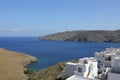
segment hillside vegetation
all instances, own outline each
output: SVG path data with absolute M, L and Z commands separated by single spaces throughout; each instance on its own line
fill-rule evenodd
M 45 69 L 43 69 L 37 72 L 34 77 L 34 80 L 55 80 L 55 79 L 60 77 L 62 72 L 64 71 L 65 67 L 65 62 L 60 62 L 62 63 L 59 63 L 50 67 L 49 67 Z
M 57 33 L 48 35 L 41 37 L 40 38 L 40 39 L 45 40 L 55 40 L 70 41 L 85 42 L 120 42 L 120 30 L 113 31 L 101 30 L 96 30 L 86 31 L 79 30 L 75 31 L 69 31 L 63 32 L 59 33 L 61 32 Z
M 0 80 L 27 80 L 27 77 L 24 73 L 25 68 L 24 67 L 31 62 L 36 61 L 36 58 L 35 57 L 24 54 L 19 53 L 10 51 L 0 48 Z
M 43 69 L 34 74 L 33 75 L 31 79 L 32 80 L 64 80 L 69 76 L 64 76 L 64 78 L 61 78 L 61 74 L 65 71 L 65 65 L 67 62 L 61 62 L 59 63 L 58 63 L 45 69 Z M 79 63 L 77 62 L 79 61 L 74 60 L 72 60 L 68 62 Z

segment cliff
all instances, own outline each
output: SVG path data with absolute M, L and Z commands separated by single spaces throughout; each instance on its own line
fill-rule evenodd
M 4 49 L 0 48 L 0 80 L 27 80 L 27 77 L 24 73 L 25 68 L 24 67 L 28 64 L 34 61 L 36 61 L 36 58 L 35 57 L 20 53 L 16 52 L 9 51 Z
M 120 42 L 120 30 L 113 31 L 101 30 L 92 30 L 86 31 L 82 30 L 84 31 L 80 30 L 76 30 L 78 31 L 71 31 L 61 32 L 53 34 L 47 35 L 39 38 L 42 40 L 55 40 L 70 41 L 85 42 Z

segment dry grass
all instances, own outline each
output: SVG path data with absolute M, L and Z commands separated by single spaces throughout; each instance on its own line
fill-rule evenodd
M 39 73 L 38 71 L 34 77 L 36 80 L 55 80 L 55 78 L 59 78 L 60 77 L 62 72 L 64 71 L 65 67 L 65 62 L 62 62 L 57 64 L 42 70 L 39 71 Z
M 36 59 L 36 58 L 31 56 L 15 52 L 10 51 L 0 48 L 0 80 L 27 80 L 27 78 L 25 74 L 24 73 L 24 68 L 25 70 L 24 66 L 32 61 L 35 61 Z

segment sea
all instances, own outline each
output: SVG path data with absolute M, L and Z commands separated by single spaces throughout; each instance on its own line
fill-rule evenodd
M 0 48 L 2 48 L 13 51 L 18 52 L 19 52 L 31 55 L 37 57 L 38 61 L 28 65 L 27 68 L 30 68 L 36 71 L 43 69 L 58 63 L 61 62 L 73 60 L 78 60 L 79 58 L 86 57 L 93 57 L 95 52 L 99 52 L 105 50 L 107 48 L 113 47 L 114 48 L 120 48 L 120 43 L 116 43 L 100 42 L 74 42 L 58 41 L 51 41 L 39 40 L 39 38 L 37 37 L 0 37 Z

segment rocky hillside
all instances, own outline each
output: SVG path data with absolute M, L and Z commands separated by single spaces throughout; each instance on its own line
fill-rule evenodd
M 42 37 L 40 37 L 40 39 L 45 40 L 55 40 L 70 41 L 85 42 L 120 42 L 120 30 L 113 31 L 101 30 L 96 30 L 86 31 L 79 30 L 75 31 L 69 31 L 58 33 L 53 34 L 44 36 Z
M 45 69 L 43 69 L 34 74 L 33 75 L 31 79 L 32 80 L 64 80 L 69 76 L 64 76 L 64 78 L 61 78 L 61 74 L 65 71 L 65 65 L 67 62 L 68 61 L 64 62 L 61 62 L 49 67 Z M 78 61 L 74 60 L 72 60 L 68 62 L 78 63 Z
M 0 48 L 0 80 L 27 80 L 27 77 L 24 73 L 25 68 L 24 67 L 28 64 L 34 61 L 36 61 L 36 58 L 35 57 L 20 53 L 16 52 L 9 51 L 4 49 Z
M 35 80 L 55 80 L 55 79 L 60 77 L 61 75 L 60 74 L 64 71 L 65 67 L 65 62 L 60 62 L 62 63 L 59 63 L 50 67 L 39 71 L 35 74 L 34 79 Z

